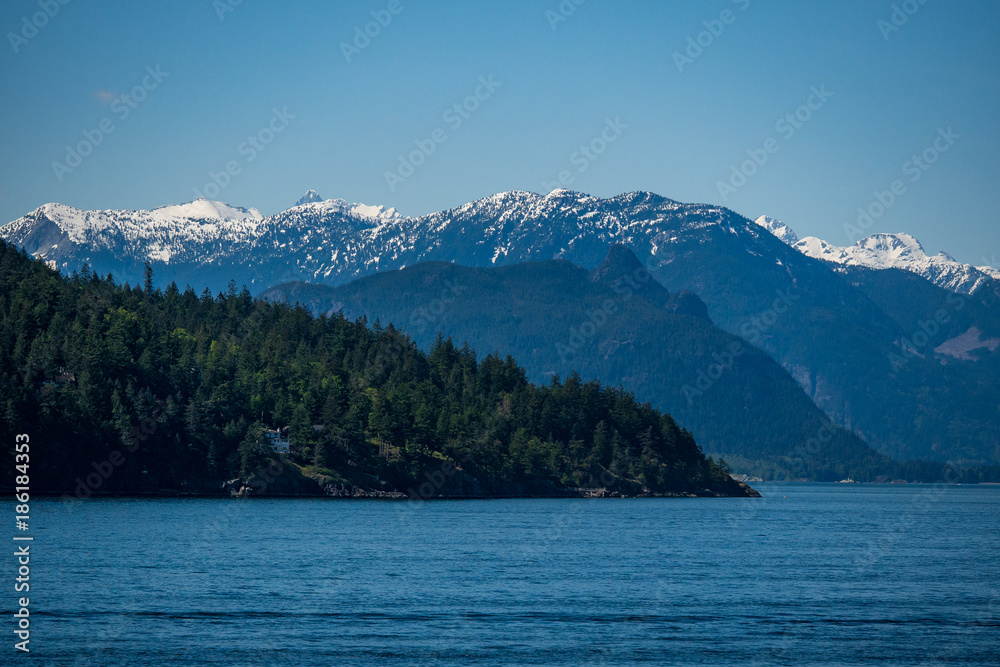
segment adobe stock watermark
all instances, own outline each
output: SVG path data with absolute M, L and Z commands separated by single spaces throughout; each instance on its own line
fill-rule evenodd
M 102 487 L 107 480 L 125 463 L 126 459 L 120 448 L 110 451 L 107 458 L 101 462 L 93 461 L 91 465 L 94 471 L 76 479 L 77 484 L 74 495 L 64 494 L 61 499 L 65 501 L 88 498 Z M 122 436 L 122 443 L 127 453 L 131 454 L 137 451 L 141 443 L 145 441 L 156 432 L 158 425 L 165 418 L 167 405 L 162 401 L 157 401 L 155 410 L 151 416 L 142 420 L 132 428 L 129 434 Z M 64 506 L 70 509 L 70 504 Z
M 913 357 L 922 356 L 921 350 L 931 345 L 940 331 L 942 326 L 950 321 L 954 313 L 962 310 L 966 304 L 966 299 L 962 295 L 950 292 L 946 298 L 947 308 L 943 307 L 938 309 L 933 315 L 926 320 L 918 321 L 917 328 L 910 336 L 901 340 L 901 353 L 891 352 L 887 354 L 892 370 L 902 369 Z
M 66 175 L 73 171 L 82 164 L 84 159 L 93 153 L 96 147 L 103 143 L 106 137 L 116 129 L 115 120 L 109 116 L 100 120 L 94 128 L 81 131 L 83 138 L 74 144 L 66 146 L 66 154 L 63 162 L 53 161 L 52 167 L 58 182 L 62 183 Z M 154 66 L 147 66 L 145 75 L 139 84 L 132 88 L 128 94 L 115 97 L 110 105 L 110 109 L 119 122 L 124 122 L 139 105 L 148 98 L 150 92 L 154 90 L 169 76 L 169 72 L 162 72 L 160 65 Z
M 817 432 L 803 443 L 798 444 L 794 450 L 791 465 L 786 469 L 779 469 L 774 472 L 774 481 L 793 481 L 801 478 L 807 471 L 807 463 L 811 460 L 815 459 L 825 446 L 831 442 L 840 428 L 825 418 Z
M 724 32 L 726 27 L 736 22 L 739 14 L 728 8 L 721 11 L 717 18 L 707 20 L 702 23 L 705 29 L 687 38 L 687 45 L 683 52 L 675 51 L 672 55 L 674 62 L 679 72 L 683 73 L 684 67 L 693 63 L 705 53 Z M 730 0 L 742 12 L 749 8 L 751 0 Z
M 586 320 L 576 327 L 569 327 L 569 335 L 565 342 L 557 342 L 555 348 L 561 362 L 565 363 L 584 346 L 594 341 L 598 333 L 607 323 L 612 316 L 618 313 L 621 305 L 626 302 L 652 278 L 650 271 L 644 266 L 639 266 L 629 274 L 622 275 L 614 281 L 613 289 L 618 296 L 604 300 L 598 308 L 586 312 Z
M 467 464 L 471 459 L 471 454 L 468 450 L 464 449 L 459 451 L 455 460 L 448 460 L 442 461 L 436 470 L 424 470 L 413 486 L 408 487 L 405 494 L 406 500 L 395 505 L 394 512 L 398 521 L 408 520 L 414 512 L 425 507 L 424 501 L 441 497 L 441 491 L 450 481 L 454 476 L 462 471 L 461 464 Z
M 255 133 L 247 136 L 237 147 L 236 151 L 242 160 L 234 159 L 227 162 L 222 170 L 209 172 L 209 179 L 200 189 L 194 188 L 195 197 L 204 197 L 208 199 L 214 199 L 232 182 L 232 178 L 242 173 L 244 167 L 252 162 L 275 140 L 276 136 L 284 131 L 296 116 L 288 112 L 287 107 L 281 109 L 273 108 L 271 117 L 267 123 Z
M 20 28 L 16 33 L 12 31 L 8 32 L 7 37 L 15 54 L 19 53 L 20 49 L 38 34 L 40 30 L 47 26 L 52 19 L 58 14 L 62 6 L 68 4 L 71 0 L 40 0 L 36 3 L 40 10 L 30 15 L 22 16 Z
M 222 486 L 229 489 L 230 497 L 239 497 L 260 496 L 265 494 L 270 484 L 274 483 L 288 469 L 288 463 L 281 457 L 264 462 L 246 477 L 246 485 L 242 484 L 244 480 L 240 479 L 241 488 L 228 487 L 228 482 Z M 242 518 L 245 506 L 238 503 L 228 503 L 212 514 L 213 521 L 209 523 L 204 523 L 201 532 L 202 541 L 215 543 L 228 531 L 237 520 Z
M 570 155 L 569 161 L 572 166 L 576 167 L 575 172 L 581 174 L 587 171 L 593 162 L 605 152 L 609 146 L 620 138 L 628 126 L 620 121 L 620 117 L 616 115 L 614 119 L 606 118 L 604 126 L 599 134 L 586 144 L 582 145 Z M 562 188 L 568 188 L 575 180 L 574 170 L 564 169 L 559 172 L 555 181 L 542 181 L 542 185 L 546 192 Z
M 708 391 L 728 372 L 734 368 L 738 359 L 749 350 L 742 340 L 733 342 L 723 352 L 713 351 L 711 360 L 706 367 L 699 370 L 692 384 L 684 384 L 681 389 L 689 406 Z M 740 336 L 756 346 L 763 335 L 775 325 L 781 315 L 787 312 L 801 297 L 798 288 L 793 287 L 785 291 L 776 290 L 776 297 L 769 308 L 743 322 L 740 328 Z
M 740 327 L 740 336 L 756 346 L 764 334 L 770 330 L 777 322 L 782 314 L 786 313 L 801 297 L 800 288 L 794 286 L 785 291 L 775 290 L 776 297 L 769 308 L 757 315 L 747 318 Z
M 414 174 L 438 148 L 450 138 L 449 131 L 456 131 L 479 109 L 482 103 L 491 98 L 503 83 L 494 79 L 492 74 L 478 77 L 478 84 L 471 94 L 461 101 L 450 106 L 442 113 L 442 121 L 448 127 L 439 127 L 432 131 L 427 138 L 414 140 L 416 148 L 407 154 L 398 156 L 399 160 L 398 166 L 394 171 L 386 170 L 383 175 L 391 193 Z
M 741 503 L 738 510 L 727 517 L 727 522 L 732 529 L 736 529 L 744 522 L 752 518 L 766 507 L 770 496 L 778 496 L 780 483 L 801 479 L 809 473 L 808 462 L 816 460 L 821 451 L 833 440 L 839 430 L 837 426 L 824 418 L 820 426 L 811 437 L 796 445 L 790 456 L 785 457 L 787 461 L 787 467 L 775 468 L 770 476 L 764 475 L 762 482 L 755 483 L 754 488 L 762 495 L 758 502 Z
M 769 498 L 778 495 L 780 490 L 779 484 L 801 479 L 809 473 L 808 466 L 810 461 L 816 460 L 821 451 L 833 440 L 839 430 L 835 424 L 825 418 L 812 436 L 796 445 L 790 456 L 786 457 L 787 467 L 777 467 L 768 476 L 766 472 L 762 477 L 763 481 L 754 484 L 754 488 L 761 494 L 761 499 L 740 503 L 737 510 L 727 515 L 727 522 L 731 529 L 738 529 L 741 524 L 751 519 L 767 507 Z
M 557 30 L 560 24 L 566 22 L 576 11 L 578 7 L 584 4 L 587 0 L 561 0 L 555 9 L 546 10 L 544 15 L 550 26 L 553 31 Z
M 448 306 L 456 301 L 467 288 L 456 284 L 446 279 L 438 297 L 432 300 L 427 304 L 415 308 L 411 313 L 408 320 L 409 326 L 419 333 L 423 333 L 430 326 L 437 322 Z
M 243 0 L 213 0 L 213 8 L 216 12 L 219 21 L 224 21 L 226 17 L 226 14 L 233 12 L 238 6 L 242 4 Z
M 897 550 L 897 545 L 920 523 L 920 519 L 948 492 L 948 486 L 961 482 L 961 466 L 949 460 L 943 467 L 943 481 L 924 487 L 911 501 L 909 509 L 905 516 L 895 519 L 888 530 L 883 534 L 869 537 L 866 545 L 856 544 L 852 546 L 852 550 L 855 572 L 859 575 L 874 571 L 879 562 Z
M 891 35 L 898 31 L 926 4 L 927 0 L 904 0 L 901 4 L 892 4 L 892 12 L 887 19 L 880 19 L 876 22 L 876 26 L 887 43 L 890 39 Z
M 871 228 L 908 190 L 904 179 L 896 179 L 889 184 L 888 189 L 874 192 L 874 199 L 870 204 L 858 208 L 858 216 L 854 224 L 844 223 L 843 230 L 852 244 L 866 236 L 865 230 Z M 910 183 L 916 183 L 939 160 L 942 155 L 950 150 L 961 136 L 953 131 L 952 126 L 946 128 L 938 128 L 938 135 L 929 146 L 919 153 L 915 154 L 901 166 L 901 171 Z
M 369 46 L 375 38 L 382 34 L 382 31 L 390 25 L 394 17 L 402 13 L 404 9 L 400 0 L 390 0 L 384 9 L 372 10 L 370 14 L 373 20 L 367 22 L 363 25 L 355 26 L 352 42 L 340 42 L 340 48 L 347 63 L 351 63 L 352 59 Z
M 692 406 L 697 398 L 701 397 L 707 391 L 727 372 L 735 366 L 737 359 L 746 353 L 747 349 L 742 341 L 733 341 L 723 353 L 713 351 L 712 360 L 707 367 L 699 370 L 695 378 L 694 385 L 687 384 L 683 385 L 681 390 L 687 401 L 688 406 Z
M 459 472 L 461 463 L 468 463 L 471 457 L 469 451 L 463 450 L 458 458 L 458 465 L 453 460 L 444 460 L 436 471 L 423 471 L 423 481 L 417 486 L 412 486 L 407 489 L 406 494 L 410 500 L 427 500 L 438 496 L 441 490 L 453 476 Z
M 760 147 L 746 150 L 748 159 L 737 165 L 731 166 L 731 173 L 728 179 L 717 181 L 716 187 L 724 203 L 741 188 L 769 161 L 770 157 L 781 149 L 781 141 L 772 135 L 766 139 Z M 825 85 L 810 88 L 810 94 L 802 105 L 781 117 L 774 123 L 774 129 L 783 141 L 789 141 L 834 95 Z

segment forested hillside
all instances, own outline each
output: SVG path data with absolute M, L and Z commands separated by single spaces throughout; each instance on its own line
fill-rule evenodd
M 429 495 L 558 495 L 576 487 L 606 487 L 626 495 L 684 493 L 738 495 L 752 493 L 730 479 L 723 464 L 705 457 L 690 435 L 668 416 L 635 401 L 630 393 L 571 377 L 535 387 L 512 358 L 477 357 L 473 350 L 439 338 L 425 354 L 401 331 L 339 317 L 314 317 L 307 309 L 254 300 L 245 288 L 217 295 L 169 286 L 155 291 L 149 274 L 145 286 L 118 285 L 87 270 L 64 277 L 11 246 L 0 242 L 0 404 L 4 447 L 12 451 L 15 433 L 30 433 L 32 489 L 73 493 L 84 480 L 87 491 L 125 493 L 162 491 L 216 492 L 223 481 L 254 476 L 274 458 L 262 436 L 261 426 L 290 426 L 294 469 L 333 484 L 378 490 L 433 489 Z

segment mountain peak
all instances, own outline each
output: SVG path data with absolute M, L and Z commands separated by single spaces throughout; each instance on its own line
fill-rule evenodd
M 581 199 L 589 199 L 591 196 L 585 193 L 573 190 L 562 188 L 557 188 L 544 195 L 543 199 L 549 200 L 550 199 L 564 198 Z
M 304 204 L 322 202 L 323 198 L 314 190 L 310 189 L 295 203 L 295 206 L 299 206 Z
M 635 279 L 639 279 L 645 269 L 630 247 L 624 244 L 616 243 L 611 245 L 604 260 L 590 275 L 591 282 L 614 282 L 630 274 Z M 645 273 L 648 279 L 648 272 Z
M 764 228 L 780 240 L 789 245 L 793 245 L 799 241 L 799 239 L 794 231 L 784 223 L 778 220 L 765 215 L 757 218 L 754 222 L 758 225 Z
M 309 190 L 287 213 L 302 213 L 294 210 L 304 206 L 308 208 L 310 214 L 344 213 L 374 221 L 386 221 L 397 220 L 403 217 L 393 208 L 387 208 L 381 205 L 370 205 L 349 202 L 341 198 L 333 199 L 323 199 L 315 190 Z
M 248 209 L 210 200 L 204 197 L 200 197 L 196 200 L 184 204 L 168 205 L 152 209 L 148 212 L 156 219 L 170 218 L 238 220 L 245 219 L 263 220 L 263 217 L 260 212 L 253 208 Z
M 862 239 L 855 244 L 858 248 L 870 250 L 877 253 L 891 253 L 897 256 L 909 255 L 915 258 L 926 258 L 927 254 L 920 242 L 914 237 L 905 233 L 876 233 Z
M 670 312 L 681 315 L 689 315 L 711 322 L 706 304 L 694 293 L 688 290 L 672 293 L 656 280 L 643 265 L 630 247 L 624 244 L 617 243 L 611 245 L 603 262 L 590 275 L 590 281 L 610 286 L 621 295 L 636 295 Z
M 923 276 L 935 284 L 951 291 L 971 294 L 995 277 L 991 273 L 959 262 L 943 251 L 931 257 L 916 238 L 906 233 L 876 233 L 868 236 L 851 246 L 839 247 L 814 237 L 807 237 L 792 246 L 807 256 L 844 267 L 857 266 L 875 269 L 900 269 Z

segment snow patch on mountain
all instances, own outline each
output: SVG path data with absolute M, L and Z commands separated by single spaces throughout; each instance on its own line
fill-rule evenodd
M 765 229 L 784 242 L 789 245 L 793 245 L 800 240 L 793 230 L 782 222 L 768 216 L 759 216 L 754 222 Z
M 247 219 L 262 220 L 263 216 L 258 210 L 253 208 L 247 209 L 239 207 L 234 207 L 221 202 L 212 201 L 202 197 L 192 202 L 178 205 L 169 205 L 153 209 L 148 212 L 153 221 L 168 221 L 176 219 L 204 219 L 237 220 Z
M 291 210 L 302 210 L 314 214 L 343 213 L 373 220 L 393 220 L 401 217 L 395 208 L 389 208 L 379 205 L 375 206 L 357 203 L 350 203 L 343 199 L 334 199 L 324 200 L 313 190 L 309 190 L 296 204 Z
M 107 253 L 127 262 L 159 261 L 166 263 L 177 260 L 201 263 L 210 262 L 224 252 L 222 247 L 243 244 L 259 236 L 266 225 L 266 219 L 260 212 L 202 198 L 185 204 L 170 205 L 150 210 L 115 210 L 85 211 L 61 204 L 46 204 L 25 216 L 0 228 L 0 237 L 26 248 L 36 256 L 51 262 L 61 269 L 72 269 L 81 259 L 89 262 L 92 253 Z
M 974 268 L 996 280 L 1000 280 L 1000 270 L 993 266 L 985 265 L 987 266 L 979 266 Z
M 96 212 L 86 212 L 76 208 L 56 203 L 50 203 L 41 207 L 34 212 L 36 217 L 42 217 L 51 221 L 75 243 L 81 243 L 85 241 L 87 231 L 93 229 L 105 229 L 111 224 Z M 7 226 L 15 226 L 21 221 L 16 221 Z

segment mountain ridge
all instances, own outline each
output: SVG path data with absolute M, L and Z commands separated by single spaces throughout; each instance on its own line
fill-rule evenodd
M 252 255 L 292 254 L 292 269 L 285 261 L 272 279 L 252 277 L 249 283 L 264 288 L 290 277 L 335 285 L 388 264 L 402 265 L 431 258 L 450 226 L 470 215 L 495 215 L 497 224 L 484 230 L 484 241 L 493 240 L 490 264 L 506 261 L 512 249 L 513 218 L 527 222 L 576 212 L 604 240 L 630 240 L 638 225 L 651 222 L 641 216 L 655 210 L 663 213 L 694 212 L 720 225 L 731 211 L 722 207 L 680 203 L 650 192 L 635 191 L 604 199 L 560 188 L 545 195 L 518 190 L 503 192 L 436 213 L 414 217 L 402 216 L 393 208 L 323 198 L 311 189 L 289 209 L 265 217 L 257 210 L 199 198 L 189 203 L 166 205 L 147 210 L 84 210 L 52 202 L 0 227 L 0 236 L 64 271 L 71 271 L 84 263 L 114 264 L 106 268 L 121 280 L 136 280 L 143 262 L 188 265 L 192 277 L 211 272 L 206 267 L 225 261 L 243 264 Z M 971 293 L 1000 278 L 1000 270 L 958 262 L 944 251 L 930 257 L 911 234 L 872 234 L 851 246 L 839 247 L 815 237 L 799 238 L 787 223 L 762 215 L 752 222 L 788 246 L 834 267 L 900 268 L 919 274 L 938 285 L 963 294 Z M 652 256 L 671 238 L 661 235 L 648 239 Z M 225 283 L 209 274 L 201 280 L 217 290 Z M 621 220 L 621 207 L 634 207 L 640 215 Z M 573 251 L 561 243 L 551 256 Z M 568 246 L 580 240 L 580 234 L 568 234 Z M 362 268 L 345 266 L 350 255 Z M 408 254 L 415 255 L 410 262 L 395 261 Z M 378 252 L 381 241 L 389 254 Z M 509 209 L 498 216 L 497 208 Z
M 520 191 L 501 192 L 448 210 L 417 217 L 403 217 L 394 209 L 335 200 L 309 201 L 270 216 L 228 216 L 224 218 L 195 215 L 184 221 L 148 211 L 85 211 L 61 205 L 56 212 L 48 204 L 0 228 L 0 236 L 67 273 L 80 267 L 85 261 L 102 274 L 109 272 L 121 281 L 140 281 L 142 264 L 151 261 L 162 279 L 222 290 L 231 277 L 259 289 L 291 279 L 337 284 L 389 265 L 396 267 L 430 259 L 452 260 L 448 253 L 435 252 L 462 233 L 453 231 L 471 218 L 492 218 L 494 223 L 478 230 L 484 237 L 466 249 L 479 256 L 489 241 L 488 263 L 553 257 L 570 251 L 591 229 L 602 239 L 602 248 L 589 253 L 592 262 L 601 261 L 606 241 L 615 238 L 631 239 L 638 232 L 633 212 L 658 220 L 680 213 L 702 224 L 712 218 L 718 223 L 732 213 L 720 207 L 682 204 L 649 192 L 633 192 L 606 199 L 559 189 L 546 195 Z M 527 247 L 523 242 L 539 221 L 561 218 L 564 224 L 558 239 L 552 234 L 543 248 Z M 227 263 L 237 268 L 234 276 L 214 269 Z M 207 202 L 222 210 L 241 210 L 221 202 Z M 578 213 L 582 225 L 574 228 L 566 221 Z M 522 246 L 516 257 L 511 255 L 520 241 Z M 252 259 L 254 271 L 247 270 Z

